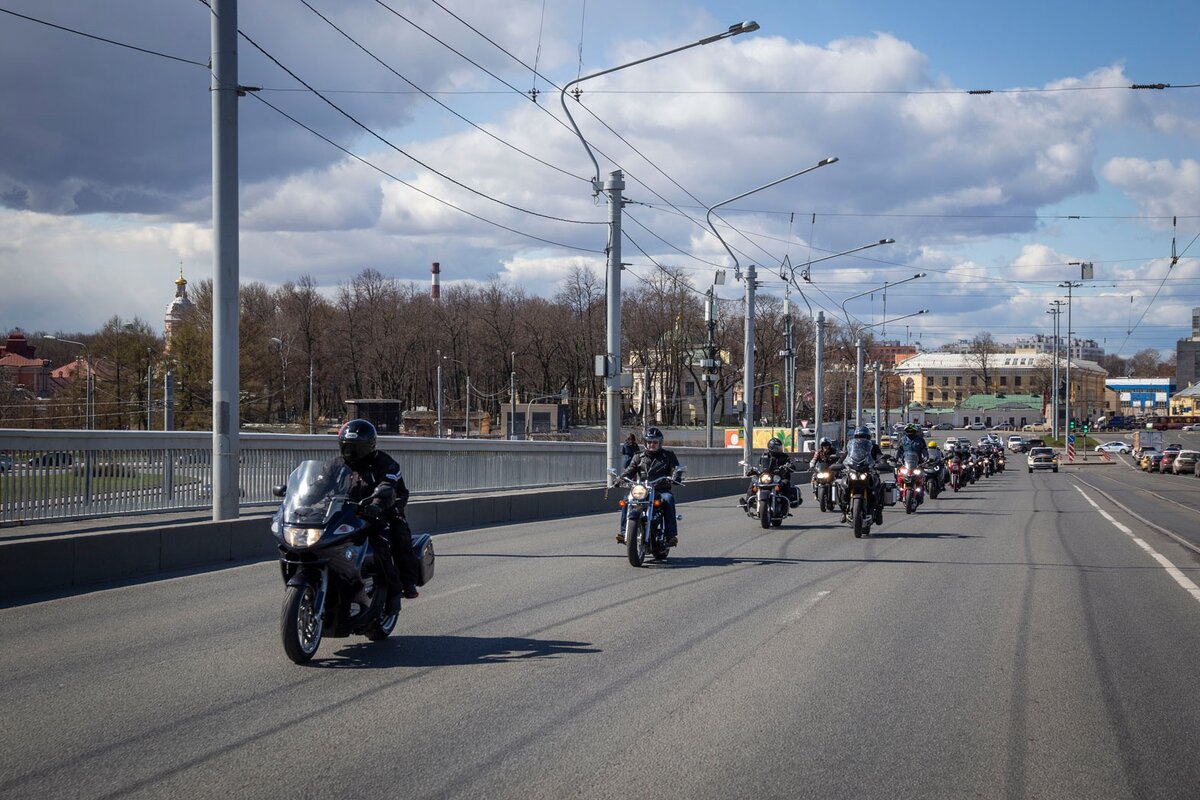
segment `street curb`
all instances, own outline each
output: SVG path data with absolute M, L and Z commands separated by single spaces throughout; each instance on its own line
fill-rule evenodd
M 0 540 L 0 599 L 84 588 L 113 581 L 199 568 L 219 569 L 236 562 L 273 560 L 279 553 L 269 526 L 273 510 L 222 522 L 204 521 L 169 525 Z M 622 491 L 600 487 L 522 490 L 505 494 L 470 495 L 432 500 L 414 500 L 408 504 L 407 517 L 414 532 L 435 534 L 478 527 L 600 513 L 617 513 Z M 675 493 L 680 502 L 738 495 L 745 491 L 746 479 L 742 477 L 691 480 Z

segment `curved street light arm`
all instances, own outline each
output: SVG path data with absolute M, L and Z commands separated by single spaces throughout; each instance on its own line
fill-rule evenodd
M 806 174 L 824 166 L 835 163 L 840 159 L 836 157 L 828 157 L 811 166 L 720 202 L 708 208 L 706 215 L 706 221 L 710 229 L 722 244 L 734 262 L 735 275 L 740 278 L 740 265 L 734 253 L 712 223 L 712 215 L 714 210 L 722 206 L 779 184 L 796 177 Z
M 846 304 L 851 301 L 880 291 L 884 289 L 893 287 L 925 277 L 927 273 L 922 272 L 913 275 L 912 277 L 893 283 L 889 283 L 851 296 L 842 301 L 841 306 L 842 311 L 847 323 L 847 328 L 851 327 L 849 315 L 846 309 Z
M 705 45 L 741 34 L 751 32 L 759 29 L 758 23 L 753 21 L 745 21 L 730 26 L 726 31 L 656 54 L 580 77 L 564 85 L 560 91 L 560 103 L 576 135 L 584 146 L 595 168 L 595 175 L 592 180 L 594 194 L 599 194 L 602 188 L 598 163 L 590 147 L 580 131 L 569 109 L 565 99 L 569 89 L 585 81 L 657 59 L 695 47 Z

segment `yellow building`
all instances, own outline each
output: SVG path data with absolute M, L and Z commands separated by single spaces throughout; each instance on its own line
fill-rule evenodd
M 989 354 L 985 363 L 978 354 L 936 352 L 917 355 L 898 364 L 893 372 L 900 378 L 905 403 L 918 402 L 928 407 L 953 408 L 974 394 L 1022 394 L 1049 395 L 1053 361 L 1051 355 L 1026 352 L 1005 352 Z M 1080 417 L 1097 416 L 1104 414 L 1106 370 L 1094 361 L 1071 359 L 1072 400 L 1075 415 Z M 1066 381 L 1066 358 L 1062 357 L 1059 364 L 1060 380 Z

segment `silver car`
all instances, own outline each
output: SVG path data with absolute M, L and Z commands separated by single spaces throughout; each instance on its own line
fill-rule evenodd
M 1030 449 L 1027 459 L 1028 472 L 1031 473 L 1035 470 L 1040 470 L 1049 469 L 1057 474 L 1059 467 L 1058 457 L 1052 447 L 1034 447 Z
M 1173 473 L 1177 475 L 1184 474 L 1190 475 L 1194 474 L 1197 463 L 1200 459 L 1200 451 L 1192 450 L 1183 450 L 1178 453 L 1171 466 Z

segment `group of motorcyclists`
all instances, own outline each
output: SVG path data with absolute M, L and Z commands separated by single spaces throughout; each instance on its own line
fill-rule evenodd
M 882 524 L 882 509 L 899 499 L 910 513 L 928 497 L 935 499 L 945 490 L 958 491 L 962 486 L 1004 470 L 1005 459 L 1002 443 L 987 435 L 974 445 L 964 439 L 951 441 L 943 451 L 934 440 L 926 440 L 917 425 L 907 424 L 898 436 L 893 453 L 885 453 L 874 439 L 870 428 L 863 426 L 857 428 L 843 450 L 839 451 L 827 437 L 821 439 L 808 465 L 813 493 L 823 510 L 840 511 L 842 522 L 850 522 L 851 505 L 845 478 L 847 473 L 860 476 L 865 472 L 869 486 L 872 524 Z M 787 476 L 793 509 L 802 502 L 798 487 L 791 486 L 791 474 L 801 468 L 783 449 L 781 440 L 772 437 L 758 464 L 758 471 L 769 470 Z M 752 497 L 755 487 L 752 482 L 745 495 L 739 498 L 739 505 L 749 513 L 754 513 Z M 898 495 L 895 499 L 885 496 L 894 488 Z

